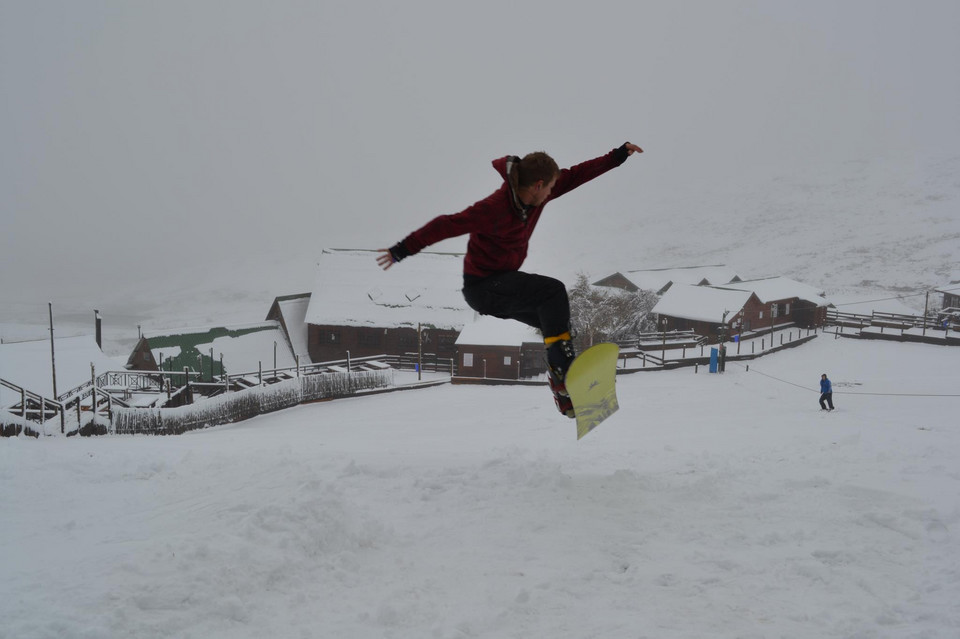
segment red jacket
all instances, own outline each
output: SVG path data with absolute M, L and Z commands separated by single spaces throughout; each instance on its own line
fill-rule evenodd
M 623 163 L 629 155 L 624 147 L 619 147 L 600 157 L 561 170 L 549 197 L 542 205 L 523 211 L 518 206 L 506 176 L 512 163 L 520 160 L 514 156 L 507 156 L 493 161 L 492 165 L 505 181 L 498 190 L 459 213 L 439 216 L 405 238 L 402 243 L 408 254 L 414 254 L 439 241 L 469 233 L 467 252 L 464 261 L 464 275 L 484 278 L 497 272 L 519 270 L 527 255 L 529 241 L 545 205 L 551 201 Z

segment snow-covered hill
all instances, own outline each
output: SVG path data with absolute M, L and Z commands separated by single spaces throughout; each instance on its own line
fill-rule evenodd
M 960 635 L 960 431 L 955 427 L 960 379 L 953 350 L 936 346 L 857 342 L 822 336 L 808 345 L 737 366 L 721 376 L 682 370 L 620 377 L 621 412 L 578 443 L 572 422 L 557 415 L 545 387 L 444 387 L 304 406 L 236 425 L 174 437 L 0 439 L 0 614 L 0 637 L 192 638 L 297 637 L 497 637 L 645 637 L 663 639 L 694 637 L 917 637 L 949 639 Z M 822 371 L 834 381 L 836 412 L 820 413 L 814 389 Z

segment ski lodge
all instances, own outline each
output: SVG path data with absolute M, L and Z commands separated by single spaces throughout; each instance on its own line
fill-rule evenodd
M 674 285 L 667 290 L 651 311 L 658 316 L 658 331 L 680 331 L 691 330 L 702 336 L 716 338 L 722 332 L 728 335 L 765 332 L 789 326 L 808 328 L 823 326 L 826 321 L 826 311 L 829 304 L 822 292 L 811 286 L 783 277 L 773 277 L 753 280 L 742 280 L 721 286 L 695 285 Z
M 453 361 L 456 357 L 456 340 L 464 326 L 473 321 L 475 314 L 462 297 L 462 254 L 423 252 L 385 271 L 376 262 L 377 250 L 324 249 L 317 264 L 316 279 L 305 314 L 308 353 L 313 362 L 319 362 L 379 355 L 408 355 L 422 352 L 426 358 Z

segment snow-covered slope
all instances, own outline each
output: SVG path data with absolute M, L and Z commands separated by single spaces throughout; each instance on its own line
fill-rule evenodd
M 557 415 L 546 387 L 444 387 L 304 406 L 237 425 L 168 438 L 0 439 L 0 619 L 0 636 L 125 638 L 364 637 L 647 637 L 661 639 L 696 637 L 917 637 L 949 639 L 960 635 L 960 431 L 955 427 L 960 376 L 952 348 L 848 341 L 822 336 L 809 344 L 712 375 L 685 370 L 621 376 L 619 413 L 578 443 L 572 422 Z M 814 389 L 822 371 L 834 379 L 836 412 L 820 413 Z

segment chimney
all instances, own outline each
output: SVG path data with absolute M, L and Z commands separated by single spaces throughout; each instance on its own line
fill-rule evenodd
M 95 338 L 98 346 L 102 351 L 102 321 L 98 310 L 94 309 L 95 317 Z

